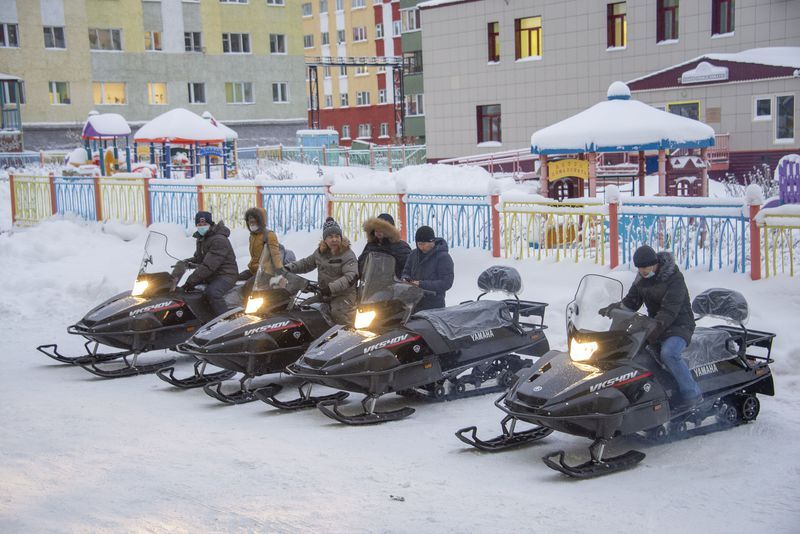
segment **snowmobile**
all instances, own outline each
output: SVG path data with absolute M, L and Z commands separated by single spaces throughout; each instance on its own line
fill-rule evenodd
M 696 328 L 690 344 L 682 354 L 702 390 L 704 400 L 695 407 L 682 407 L 674 378 L 659 360 L 658 352 L 646 342 L 647 335 L 658 326 L 653 318 L 625 309 L 616 309 L 601 316 L 598 312 L 609 304 L 622 301 L 622 283 L 599 275 L 587 275 L 581 281 L 574 300 L 567 307 L 568 351 L 551 351 L 530 368 L 521 371 L 515 384 L 494 404 L 508 414 L 502 421 L 503 434 L 486 442 L 477 438 L 475 426 L 461 429 L 456 434 L 461 440 L 482 450 L 500 450 L 538 441 L 555 430 L 592 439 L 589 461 L 576 466 L 566 464 L 564 450 L 543 457 L 546 466 L 575 478 L 587 478 L 635 467 L 646 455 L 634 449 L 615 457 L 604 457 L 604 449 L 612 439 L 622 436 L 639 435 L 656 443 L 727 428 L 755 420 L 761 410 L 757 394 L 774 395 L 773 379 L 770 368 L 772 340 L 776 334 L 748 329 L 743 325 L 748 315 L 747 302 L 740 293 L 725 289 L 710 289 L 697 296 L 691 304 L 696 316 L 724 319 L 727 323 Z M 536 426 L 522 432 L 514 432 L 519 420 Z
M 288 272 L 272 277 L 259 267 L 245 309 L 218 317 L 198 330 L 191 338 L 176 347 L 175 351 L 196 357 L 193 376 L 181 379 L 175 377 L 173 367 L 161 369 L 156 374 L 163 380 L 182 389 L 203 386 L 204 392 L 224 403 L 239 404 L 257 400 L 256 392 L 269 399 L 283 388 L 275 383 L 253 390 L 250 386 L 254 377 L 283 371 L 286 366 L 296 361 L 312 341 L 321 335 L 334 324 L 325 307 L 315 295 L 304 300 L 298 297 L 301 292 L 319 294 L 319 286 L 301 277 Z M 237 373 L 242 373 L 238 392 L 223 393 L 223 381 Z M 308 397 L 297 403 L 312 406 L 322 400 L 346 398 L 347 392 L 337 392 L 334 396 Z M 224 369 L 229 374 L 220 380 L 219 373 L 203 374 L 207 364 Z M 269 251 L 265 246 L 259 265 L 265 265 Z
M 86 354 L 77 357 L 65 356 L 59 352 L 57 344 L 40 345 L 37 350 L 60 362 L 80 365 L 89 372 L 105 378 L 115 378 L 150 373 L 176 362 L 175 357 L 144 365 L 138 362 L 139 355 L 150 351 L 168 349 L 187 339 L 199 326 L 214 318 L 201 290 L 186 291 L 177 287 L 182 277 L 193 266 L 170 255 L 167 251 L 167 235 L 151 231 L 148 236 L 140 268 L 132 289 L 116 295 L 89 311 L 79 322 L 68 327 L 66 332 L 87 338 L 85 345 Z M 111 368 L 97 364 L 123 359 L 125 366 Z M 123 350 L 117 352 L 99 353 L 101 345 Z M 235 288 L 228 296 L 237 299 L 238 294 Z M 174 261 L 170 271 L 166 271 Z
M 401 419 L 415 412 L 409 407 L 383 413 L 375 410 L 378 397 L 391 392 L 427 400 L 446 400 L 503 390 L 509 386 L 516 372 L 549 349 L 544 330 L 544 303 L 518 300 L 521 280 L 517 271 L 509 267 L 492 266 L 479 276 L 478 285 L 482 292 L 477 299 L 453 307 L 410 313 L 425 292 L 417 286 L 395 280 L 392 258 L 382 255 L 370 255 L 365 263 L 359 304 L 354 327 L 336 326 L 312 343 L 300 360 L 286 368 L 288 372 L 314 383 L 367 395 L 362 402 L 363 413 L 348 416 L 339 410 L 339 400 L 323 401 L 316 406 L 327 416 L 346 424 L 361 425 Z M 490 291 L 503 291 L 514 297 L 500 301 L 480 300 Z M 522 321 L 526 317 L 539 317 L 538 323 Z

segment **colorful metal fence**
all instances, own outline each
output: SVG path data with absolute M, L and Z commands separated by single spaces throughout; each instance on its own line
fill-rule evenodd
M 344 236 L 348 237 L 352 243 L 364 239 L 363 225 L 367 219 L 374 217 L 382 213 L 389 213 L 395 220 L 399 220 L 398 209 L 398 194 L 374 194 L 370 195 L 354 194 L 330 194 L 331 208 L 331 214 L 341 228 Z
M 12 213 L 12 223 L 22 225 L 32 225 L 48 217 L 54 212 L 51 182 L 49 176 L 10 175 L 10 194 Z
M 174 223 L 189 228 L 194 224 L 194 215 L 198 209 L 198 188 L 193 184 L 184 184 L 166 180 L 151 180 L 149 188 L 152 222 L 165 223 Z
M 761 227 L 761 231 L 763 246 L 763 254 L 764 276 L 768 278 L 780 274 L 794 275 L 800 261 L 800 215 L 775 214 L 764 217 Z
M 257 189 L 253 184 L 241 185 L 202 185 L 201 209 L 212 212 L 215 221 L 224 221 L 229 228 L 245 228 L 244 214 L 246 210 L 257 205 Z
M 57 213 L 74 213 L 87 220 L 97 220 L 97 215 L 96 209 L 97 203 L 95 195 L 95 180 L 90 177 L 68 177 L 61 176 L 52 178 L 56 197 L 56 209 Z
M 469 195 L 438 195 L 406 194 L 405 199 L 407 210 L 406 241 L 413 242 L 415 229 L 423 225 L 432 226 L 437 236 L 445 236 L 450 247 L 481 248 L 490 251 L 492 247 L 491 206 L 487 196 Z
M 280 233 L 285 233 L 291 231 L 309 231 L 322 227 L 326 213 L 326 205 L 325 188 L 321 186 L 270 186 L 261 188 L 262 204 L 267 214 L 267 226 Z
M 395 170 L 411 165 L 424 164 L 427 160 L 425 145 L 408 145 L 394 146 L 373 145 L 366 149 L 355 149 L 344 147 L 310 147 L 277 145 L 266 147 L 247 147 L 238 149 L 239 158 L 243 160 L 248 159 L 282 161 L 293 161 L 306 164 L 329 166 L 355 166 L 383 170 Z

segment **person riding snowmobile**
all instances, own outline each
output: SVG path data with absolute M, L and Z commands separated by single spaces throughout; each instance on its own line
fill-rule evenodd
M 395 258 L 395 276 L 400 278 L 407 259 L 411 252 L 410 245 L 400 238 L 400 234 L 391 215 L 386 213 L 382 213 L 376 217 L 368 219 L 363 226 L 368 241 L 358 259 L 359 272 L 363 275 L 364 264 L 369 254 L 375 252 L 389 255 Z
M 254 276 L 258 270 L 265 245 L 269 252 L 266 263 L 262 267 L 262 271 L 269 276 L 282 272 L 284 263 L 295 260 L 294 253 L 280 244 L 274 231 L 266 228 L 266 209 L 255 207 L 245 211 L 245 220 L 247 227 L 250 232 L 249 243 L 250 260 L 248 264 L 248 268 L 239 273 L 239 280 L 245 280 L 246 283 L 242 290 L 242 294 L 246 296 L 251 292 L 254 282 Z
M 327 217 L 323 227 L 323 239 L 313 253 L 307 257 L 283 266 L 285 270 L 295 274 L 302 274 L 318 269 L 318 283 L 324 302 L 329 305 L 332 318 L 335 323 L 343 325 L 353 324 L 357 302 L 355 283 L 358 277 L 358 262 L 347 238 L 343 237 L 341 229 L 332 217 Z
M 221 222 L 215 224 L 210 213 L 206 211 L 199 211 L 195 216 L 196 232 L 192 235 L 196 240 L 196 250 L 194 255 L 185 261 L 196 266 L 195 270 L 187 279 L 183 287 L 188 291 L 200 284 L 206 284 L 204 295 L 215 315 L 221 315 L 228 310 L 224 296 L 236 283 L 238 272 L 235 253 L 229 240 L 230 230 Z
M 652 346 L 660 345 L 661 360 L 676 380 L 682 399 L 676 408 L 686 409 L 698 405 L 702 400 L 701 391 L 681 355 L 690 342 L 695 328 L 695 322 L 691 307 L 691 300 L 683 275 L 675 264 L 672 254 L 666 251 L 657 253 L 649 246 L 643 245 L 634 252 L 633 261 L 638 270 L 638 274 L 623 300 L 600 310 L 601 315 L 608 315 L 612 309 L 622 307 L 635 312 L 644 304 L 650 317 L 655 319 L 660 325 L 646 338 Z

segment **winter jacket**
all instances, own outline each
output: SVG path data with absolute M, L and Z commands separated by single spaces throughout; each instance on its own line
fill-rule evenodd
M 259 261 L 265 245 L 269 247 L 269 255 L 267 263 L 261 267 L 265 273 L 270 275 L 274 274 L 276 270 L 283 267 L 282 255 L 277 236 L 273 231 L 266 228 L 266 211 L 262 208 L 251 208 L 245 211 L 245 225 L 251 217 L 258 221 L 259 230 L 255 232 L 250 231 L 249 244 L 250 260 L 248 264 L 249 271 L 253 274 L 257 272 L 259 265 Z
M 445 240 L 437 237 L 434 242 L 434 248 L 426 254 L 422 253 L 418 248 L 414 249 L 409 256 L 402 274 L 403 280 L 418 280 L 420 288 L 435 292 L 435 295 L 426 294 L 415 308 L 414 312 L 428 309 L 445 307 L 445 294 L 452 286 L 454 279 L 454 265 L 448 250 L 448 246 Z
M 692 311 L 689 293 L 683 276 L 676 265 L 672 254 L 668 252 L 658 252 L 658 268 L 655 275 L 647 280 L 638 274 L 622 302 L 626 308 L 636 311 L 644 304 L 647 309 L 648 316 L 654 318 L 660 322 L 662 326 L 661 334 L 658 336 L 659 342 L 671 336 L 678 336 L 682 338 L 689 344 L 695 328 L 694 316 Z
M 238 269 L 235 254 L 229 239 L 230 231 L 223 223 L 219 222 L 211 226 L 204 236 L 196 232 L 192 235 L 196 240 L 196 250 L 194 256 L 188 260 L 198 265 L 193 273 L 187 278 L 186 285 L 192 286 L 207 282 L 217 277 L 229 277 L 235 282 L 238 275 Z
M 401 240 L 399 231 L 395 226 L 384 220 L 379 218 L 371 218 L 364 223 L 363 228 L 367 235 L 367 243 L 358 259 L 359 272 L 363 273 L 364 264 L 368 255 L 375 252 L 389 255 L 395 258 L 395 274 L 399 279 L 402 274 L 404 266 L 411 251 L 410 247 L 405 241 Z M 385 237 L 379 240 L 375 237 L 375 230 L 382 232 Z
M 327 303 L 330 307 L 331 316 L 336 324 L 352 324 L 354 319 L 357 299 L 355 284 L 358 277 L 358 263 L 355 254 L 350 247 L 350 243 L 346 238 L 342 238 L 339 254 L 333 255 L 326 243 L 322 240 L 317 249 L 312 255 L 294 262 L 288 263 L 284 267 L 287 271 L 297 274 L 302 274 L 318 269 L 317 279 L 320 286 L 326 285 L 332 293 Z

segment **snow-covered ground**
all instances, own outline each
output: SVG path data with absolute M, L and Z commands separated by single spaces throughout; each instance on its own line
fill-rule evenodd
M 686 276 L 692 295 L 708 287 L 731 287 L 743 292 L 751 306 L 750 327 L 777 332 L 773 351 L 777 397 L 763 397 L 759 421 L 731 430 L 661 446 L 620 442 L 612 452 L 635 446 L 648 455 L 639 468 L 595 480 L 574 482 L 547 468 L 539 457 L 560 448 L 583 456 L 589 440 L 554 434 L 536 446 L 492 455 L 467 448 L 452 435 L 459 428 L 477 423 L 483 437 L 497 434 L 502 413 L 492 405 L 493 395 L 440 404 L 411 403 L 418 411 L 406 420 L 372 427 L 349 427 L 335 423 L 315 410 L 282 414 L 262 403 L 226 407 L 197 390 L 180 391 L 150 375 L 109 381 L 52 361 L 34 350 L 38 344 L 56 342 L 74 352 L 82 346 L 64 330 L 100 301 L 132 285 L 147 232 L 142 228 L 59 219 L 11 232 L 7 183 L 0 183 L 0 350 L 0 532 L 125 531 L 168 532 L 621 532 L 797 532 L 800 521 L 800 462 L 796 450 L 800 437 L 800 282 L 785 276 L 754 282 L 739 273 L 692 270 Z M 582 263 L 494 260 L 484 251 L 453 249 L 457 278 L 447 300 L 452 304 L 476 296 L 479 271 L 494 263 L 514 265 L 526 281 L 522 297 L 550 303 L 546 318 L 551 347 L 565 346 L 564 309 L 583 273 L 607 273 L 629 285 L 634 273 Z M 177 226 L 158 225 L 170 238 L 170 248 L 177 257 L 187 256 L 194 242 Z M 300 255 L 310 254 L 320 235 L 297 232 L 280 238 Z M 237 229 L 232 236 L 241 267 L 247 262 L 247 233 Z M 390 396 L 383 406 L 398 406 L 409 401 Z

